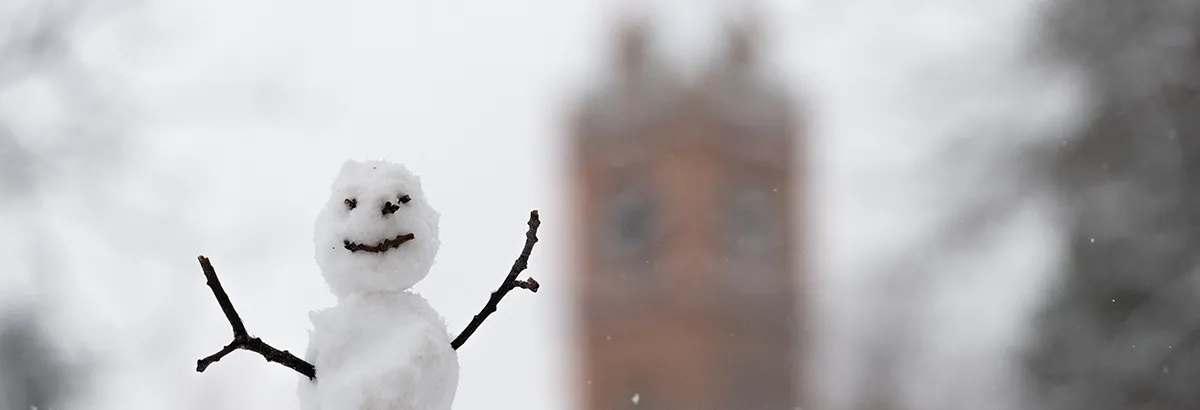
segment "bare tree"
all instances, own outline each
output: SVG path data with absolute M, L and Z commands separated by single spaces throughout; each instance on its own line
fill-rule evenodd
M 40 193 L 52 182 L 64 177 L 86 183 L 107 173 L 94 171 L 112 167 L 115 156 L 122 149 L 123 139 L 105 93 L 97 89 L 93 71 L 81 63 L 71 38 L 87 19 L 105 11 L 100 7 L 105 3 L 71 0 L 3 2 L 0 7 L 0 72 L 0 99 L 33 81 L 43 81 L 56 103 L 64 112 L 62 121 L 45 127 L 22 126 L 23 114 L 0 106 L 0 208 L 7 212 L 17 228 L 4 234 L 21 235 L 23 240 L 13 254 L 31 259 L 30 270 L 6 268 L 5 275 L 27 275 L 34 279 L 36 296 L 11 311 L 0 311 L 0 410 L 57 409 L 86 382 L 87 366 L 64 358 L 63 344 L 73 344 L 73 340 L 58 340 L 48 335 L 46 309 L 62 303 L 52 289 L 63 268 L 50 250 L 58 249 L 56 234 L 35 206 L 9 206 L 39 202 Z M 21 304 L 21 299 L 8 296 L 0 297 Z M 64 175 L 63 170 L 88 170 Z
M 57 409 L 77 390 L 77 384 L 86 377 L 87 368 L 78 363 L 64 360 L 56 347 L 56 343 L 41 327 L 41 319 L 35 310 L 9 312 L 0 318 L 0 410 Z
M 1045 24 L 1052 54 L 1084 69 L 1091 83 L 1095 107 L 1088 124 L 1057 149 L 1052 176 L 1070 212 L 1071 245 L 1062 288 L 1040 317 L 1038 337 L 1028 364 L 1035 407 L 1066 410 L 1149 409 L 1200 408 L 1200 308 L 1200 94 L 1200 4 L 1187 0 L 1124 1 L 1116 0 L 1066 0 L 1051 9 Z

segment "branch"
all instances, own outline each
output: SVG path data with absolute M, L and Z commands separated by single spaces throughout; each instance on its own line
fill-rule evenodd
M 215 271 L 208 258 L 199 255 L 198 259 L 206 278 L 207 282 L 232 328 L 234 335 L 233 340 L 218 352 L 197 361 L 196 372 L 204 372 L 208 366 L 220 360 L 227 355 L 238 349 L 246 350 L 260 354 L 269 362 L 278 363 L 294 370 L 310 379 L 315 379 L 315 369 L 313 365 L 285 350 L 281 351 L 268 345 L 260 339 L 249 335 L 242 320 L 234 308 L 227 294 L 220 283 Z
M 538 211 L 534 210 L 530 214 L 528 224 L 529 228 L 526 234 L 526 240 L 521 253 L 514 263 L 509 273 L 499 288 L 492 293 L 487 303 L 479 314 L 475 315 L 469 324 L 451 343 L 452 348 L 457 349 L 463 345 L 466 341 L 478 328 L 488 316 L 495 312 L 500 301 L 512 290 L 516 288 L 523 288 L 536 293 L 540 287 L 539 283 L 532 278 L 517 280 L 517 276 L 528 267 L 528 261 L 534 246 L 538 242 L 537 233 L 540 223 Z

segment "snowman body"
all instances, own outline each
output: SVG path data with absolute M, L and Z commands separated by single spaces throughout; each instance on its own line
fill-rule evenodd
M 438 214 L 426 203 L 418 178 L 401 165 L 378 161 L 345 163 L 334 185 L 330 199 L 317 221 L 315 240 L 318 264 L 337 301 L 335 306 L 309 314 L 313 324 L 305 359 L 316 368 L 316 380 L 301 379 L 298 390 L 302 410 L 450 410 L 456 392 L 459 366 L 444 320 L 423 298 L 409 289 L 427 275 L 439 245 L 437 233 Z
M 336 410 L 451 409 L 458 377 L 458 363 L 444 324 L 426 301 L 418 295 L 403 290 L 393 294 L 359 295 L 340 300 L 336 307 L 312 313 L 313 328 L 309 349 L 318 377 L 315 383 L 302 379 L 303 388 L 310 388 L 309 397 L 301 400 L 314 405 L 305 409 Z M 381 326 L 372 323 L 389 324 Z

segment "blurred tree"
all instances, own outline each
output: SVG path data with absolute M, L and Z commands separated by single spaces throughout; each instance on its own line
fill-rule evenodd
M 1027 365 L 1030 377 L 1032 408 L 1083 410 L 1200 408 L 1200 234 L 1200 3 L 1193 0 L 1066 0 L 1051 7 L 1044 24 L 1052 55 L 1080 68 L 1091 84 L 1090 115 L 1076 136 L 1058 144 L 1053 175 L 1066 206 L 1071 240 L 1060 286 L 1041 314 Z
M 114 157 L 124 146 L 115 103 L 102 88 L 110 79 L 102 77 L 103 73 L 82 58 L 77 41 L 81 29 L 104 19 L 96 19 L 123 0 L 108 0 L 89 2 L 78 0 L 15 0 L 0 3 L 0 48 L 0 203 L 27 198 L 36 194 L 48 179 L 64 174 L 74 180 L 84 183 L 109 174 Z
M 57 343 L 49 338 L 40 325 L 40 319 L 34 311 L 20 310 L 0 316 L 0 410 L 56 409 L 63 404 L 72 392 L 73 384 L 84 376 L 81 368 L 64 360 L 60 352 L 52 347 Z
M 65 180 L 86 184 L 107 173 L 95 171 L 113 168 L 114 154 L 122 147 L 122 136 L 114 127 L 112 108 L 96 85 L 95 70 L 81 60 L 72 39 L 83 24 L 110 2 L 85 2 L 77 0 L 19 0 L 0 3 L 0 71 L 0 201 L 2 234 L 21 235 L 21 240 L 8 249 L 0 249 L 8 264 L 1 275 L 32 278 L 34 297 L 17 297 L 23 289 L 0 288 L 0 297 L 11 310 L 0 311 L 0 410 L 59 409 L 74 390 L 74 383 L 85 380 L 84 366 L 64 360 L 65 345 L 75 341 L 54 340 L 47 331 L 51 319 L 46 314 L 57 310 L 63 302 L 54 289 L 62 270 L 58 241 L 46 215 L 37 204 L 40 195 L 52 184 Z M 29 260 L 27 264 L 16 263 L 13 258 Z

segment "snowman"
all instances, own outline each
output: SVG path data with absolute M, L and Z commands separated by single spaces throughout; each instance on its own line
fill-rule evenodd
M 302 410 L 450 410 L 459 379 L 459 364 L 443 319 L 426 300 L 409 289 L 428 275 L 439 247 L 438 228 L 439 214 L 430 206 L 422 190 L 419 178 L 402 165 L 383 161 L 345 162 L 332 187 L 332 194 L 316 221 L 314 243 L 318 265 L 337 302 L 333 307 L 310 313 L 312 327 L 305 360 L 316 367 L 316 380 L 302 377 L 298 387 Z

